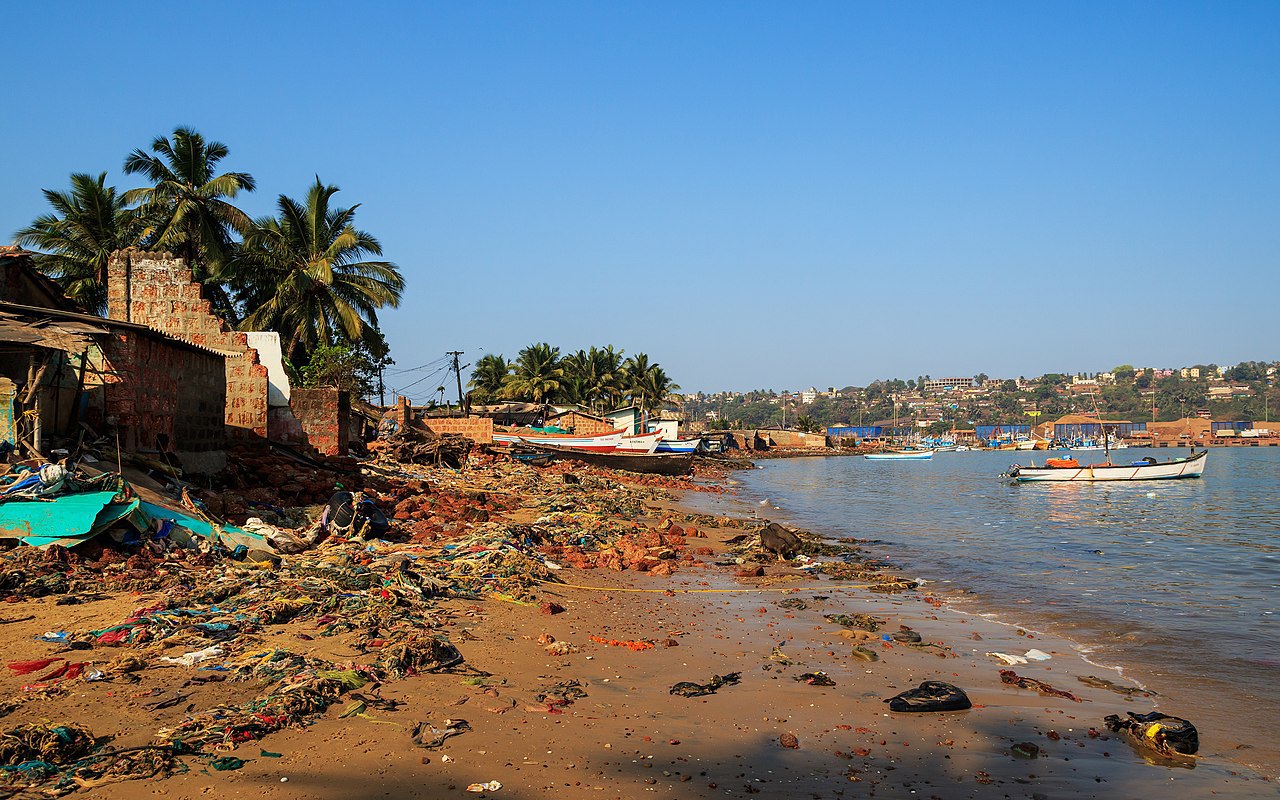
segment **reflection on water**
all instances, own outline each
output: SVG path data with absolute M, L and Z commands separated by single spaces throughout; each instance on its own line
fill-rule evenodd
M 999 476 L 1014 458 L 1027 459 L 1030 453 L 941 453 L 929 461 L 869 461 L 859 458 L 797 459 L 765 462 L 764 468 L 741 476 L 748 497 L 773 499 L 796 524 L 837 535 L 878 539 L 887 544 L 879 554 L 909 568 L 916 575 L 979 591 L 986 604 L 1029 623 L 1040 622 L 1126 661 L 1185 662 L 1187 652 L 1214 652 L 1216 677 L 1273 696 L 1260 681 L 1276 681 L 1280 636 L 1274 611 L 1280 599 L 1280 448 L 1213 449 L 1204 479 L 1124 483 L 1016 484 Z M 1153 451 L 1160 459 L 1187 453 L 1172 449 Z

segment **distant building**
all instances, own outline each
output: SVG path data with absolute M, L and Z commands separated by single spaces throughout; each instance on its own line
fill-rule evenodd
M 949 391 L 954 389 L 969 388 L 973 387 L 973 379 L 970 377 L 946 377 L 948 378 L 926 379 L 923 385 L 923 390 L 928 392 L 935 391 Z
M 810 387 L 800 393 L 800 403 L 806 405 L 811 404 L 815 402 L 819 393 L 815 387 Z

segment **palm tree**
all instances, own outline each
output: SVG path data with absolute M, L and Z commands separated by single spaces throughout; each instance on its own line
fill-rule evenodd
M 639 353 L 629 358 L 622 364 L 620 382 L 623 389 L 623 394 L 634 403 L 644 394 L 643 380 L 646 374 L 653 365 L 646 353 Z
M 543 403 L 555 396 L 560 389 L 564 373 L 559 363 L 559 348 L 544 342 L 531 345 L 521 350 L 516 361 L 512 364 L 512 373 L 504 383 L 503 395 L 512 399 L 523 399 L 538 403 Z
M 54 211 L 37 217 L 29 226 L 15 233 L 15 244 L 47 251 L 35 260 L 39 268 L 59 283 L 68 297 L 87 309 L 101 313 L 106 307 L 106 272 L 110 254 L 114 251 L 138 244 L 141 228 L 136 216 L 113 187 L 106 186 L 104 172 L 95 177 L 82 173 L 71 174 L 71 192 L 42 191 Z
M 643 410 L 650 411 L 660 408 L 664 404 L 671 393 L 677 391 L 680 387 L 670 380 L 663 369 L 658 364 L 650 362 L 648 354 L 638 353 L 623 364 L 622 370 L 626 395 Z
M 484 403 L 500 396 L 505 380 L 510 373 L 512 365 L 508 363 L 501 354 L 488 354 L 477 360 L 468 387 L 477 401 Z
M 644 374 L 639 383 L 642 410 L 651 412 L 661 408 L 673 392 L 678 391 L 680 387 L 671 380 L 660 366 L 653 364 Z
M 149 246 L 164 247 L 183 257 L 198 281 L 216 280 L 231 254 L 233 230 L 243 234 L 252 222 L 245 213 L 228 202 L 242 191 L 253 192 L 256 183 L 250 174 L 238 172 L 217 173 L 218 163 L 230 153 L 225 143 L 204 140 L 202 135 L 190 128 L 180 127 L 173 131 L 172 139 L 162 136 L 153 139 L 150 154 L 138 148 L 125 159 L 125 173 L 143 175 L 153 185 L 127 191 L 124 196 L 126 203 L 140 203 L 139 212 L 146 221 L 146 238 Z M 220 313 L 229 314 L 233 311 L 225 291 L 216 285 L 211 288 L 211 298 Z
M 368 261 L 363 258 L 382 255 L 381 245 L 372 235 L 352 225 L 357 205 L 349 208 L 331 207 L 329 202 L 339 187 L 323 184 L 318 177 L 302 203 L 281 194 L 278 200 L 279 217 L 260 217 L 247 232 L 241 251 L 229 266 L 227 276 L 247 314 L 239 326 L 244 330 L 273 330 L 279 332 L 286 344 L 283 352 L 294 364 L 305 363 L 305 354 L 318 345 L 344 341 L 353 344 L 377 332 L 377 309 L 386 306 L 397 307 L 405 284 L 396 264 L 386 261 Z
M 588 355 L 592 368 L 592 397 L 608 405 L 614 405 L 624 394 L 623 350 L 615 350 L 614 345 L 599 349 L 592 347 Z

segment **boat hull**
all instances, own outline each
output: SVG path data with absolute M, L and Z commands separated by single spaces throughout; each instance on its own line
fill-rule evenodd
M 617 452 L 648 454 L 654 453 L 663 434 L 659 431 L 644 434 L 630 435 L 623 435 L 616 448 Z
M 700 449 L 702 442 L 702 438 L 688 438 L 690 439 L 660 440 L 655 450 L 656 453 L 695 453 Z
M 492 437 L 495 444 L 509 446 L 517 444 L 524 444 L 542 447 L 567 447 L 596 452 L 614 452 L 624 436 L 625 430 L 621 429 L 609 433 L 593 436 L 578 436 L 571 434 L 545 434 L 510 432 L 495 432 Z
M 690 453 L 684 454 L 644 454 L 617 452 L 608 453 L 577 450 L 553 447 L 546 447 L 556 461 L 574 461 L 594 466 L 640 473 L 674 476 L 685 475 L 692 473 L 694 455 Z
M 890 453 L 892 452 L 866 454 L 865 458 L 871 460 L 925 460 L 930 459 L 934 456 L 934 451 L 921 451 L 919 452 L 912 452 Z
M 1096 465 L 1073 467 L 1015 467 L 1009 475 L 1019 482 L 1141 481 L 1197 478 L 1202 476 L 1207 460 L 1207 451 L 1189 457 L 1155 464 L 1131 465 Z

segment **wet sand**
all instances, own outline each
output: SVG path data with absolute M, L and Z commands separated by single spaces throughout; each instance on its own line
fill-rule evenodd
M 603 570 L 562 570 L 565 584 L 598 588 L 546 585 L 543 597 L 563 605 L 566 612 L 549 617 L 533 605 L 444 599 L 448 634 L 472 668 L 491 674 L 480 683 L 458 674 L 424 675 L 384 684 L 380 695 L 406 704 L 397 710 L 340 718 L 347 704 L 336 704 L 312 726 L 280 731 L 231 752 L 249 763 L 237 771 L 215 772 L 192 760 L 189 771 L 164 780 L 131 781 L 94 789 L 92 796 L 365 798 L 462 796 L 470 783 L 501 782 L 493 797 L 642 797 L 705 798 L 757 794 L 767 797 L 1135 797 L 1151 795 L 1245 797 L 1274 796 L 1276 785 L 1232 764 L 1218 742 L 1206 739 L 1192 769 L 1147 764 L 1123 739 L 1102 729 L 1105 714 L 1150 711 L 1150 699 L 1131 699 L 1077 682 L 1076 674 L 1105 674 L 1078 658 L 1068 644 L 984 620 L 921 592 L 884 596 L 772 565 L 766 578 L 737 579 L 711 565 L 682 567 L 673 577 Z M 147 668 L 137 684 L 81 683 L 67 697 L 29 701 L 5 722 L 73 719 L 117 737 L 116 746 L 148 743 L 157 729 L 182 719 L 189 709 L 249 699 L 258 689 L 250 683 L 181 684 L 211 673 L 185 667 Z M 81 628 L 110 625 L 148 597 L 120 597 L 79 606 L 30 601 L 6 605 L 4 618 L 38 617 L 6 626 L 0 658 L 32 658 L 31 637 L 52 627 Z M 905 624 L 953 652 L 870 642 L 880 660 L 870 663 L 851 656 L 853 644 L 823 614 L 872 614 L 887 619 L 887 632 Z M 956 713 L 892 714 L 882 700 L 926 680 L 943 680 L 966 689 L 975 708 Z M 1013 669 L 1081 697 L 1079 703 L 1005 685 L 989 652 L 1022 653 L 1033 647 L 1053 658 Z M 340 662 L 364 657 L 341 638 L 300 641 L 297 627 L 283 624 L 262 637 L 264 648 L 278 644 Z M 417 721 L 443 727 L 446 719 L 466 719 L 471 729 L 430 750 L 414 745 L 409 732 Z M 742 681 L 703 698 L 672 696 L 670 685 L 740 671 Z M 567 680 L 578 680 L 587 694 L 553 714 L 534 697 L 541 689 Z M 591 641 L 588 637 L 659 642 L 653 649 L 637 651 Z M 537 640 L 547 634 L 579 651 L 552 657 Z M 810 686 L 794 677 L 819 670 L 832 677 L 835 687 Z M 724 539 L 742 531 L 708 529 L 707 544 L 721 557 Z M 1010 748 L 1025 741 L 1038 746 L 1038 757 L 1018 758 Z M 186 695 L 170 708 L 146 709 L 144 704 Z M 17 692 L 24 679 L 6 674 L 3 690 Z M 803 599 L 804 610 L 781 609 L 778 600 Z M 779 744 L 784 733 L 797 738 L 797 750 Z

